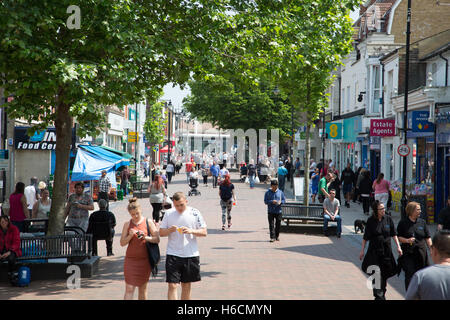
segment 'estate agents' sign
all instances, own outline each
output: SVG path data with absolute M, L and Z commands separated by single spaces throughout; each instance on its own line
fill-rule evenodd
M 377 136 L 384 137 L 395 136 L 395 120 L 375 119 L 371 119 L 370 126 L 370 136 Z

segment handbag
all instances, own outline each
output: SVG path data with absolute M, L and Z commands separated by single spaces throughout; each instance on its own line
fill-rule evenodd
M 148 254 L 148 256 L 151 268 L 152 275 L 155 276 L 157 275 L 158 271 L 157 265 L 160 261 L 160 252 L 159 245 L 156 243 L 146 242 L 146 246 Z M 149 227 L 148 220 L 146 220 L 147 227 L 147 231 L 148 235 L 150 235 L 150 231 Z
M 167 210 L 172 208 L 172 205 L 173 203 L 170 197 L 166 197 L 166 199 L 163 203 L 163 206 L 162 204 L 163 209 Z

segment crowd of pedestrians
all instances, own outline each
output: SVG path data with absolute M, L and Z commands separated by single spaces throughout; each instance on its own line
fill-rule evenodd
M 317 200 L 323 207 L 324 217 L 323 232 L 328 236 L 328 222 L 337 221 L 337 238 L 342 236 L 341 189 L 347 209 L 355 193 L 361 201 L 364 215 L 368 215 L 371 208 L 372 214 L 367 218 L 359 258 L 362 262 L 361 269 L 369 274 L 377 266 L 380 278 L 373 290 L 374 299 L 385 300 L 388 278 L 405 272 L 406 299 L 449 299 L 450 277 L 450 196 L 445 207 L 439 215 L 438 230 L 433 239 L 425 221 L 420 218 L 421 208 L 418 202 L 410 202 L 406 207 L 407 216 L 396 225 L 387 211 L 389 201 L 390 185 L 381 172 L 373 182 L 369 171 L 360 167 L 355 174 L 349 163 L 340 174 L 332 160 L 316 163 L 312 158 L 308 172 L 311 179 L 311 199 L 314 204 Z M 207 236 L 207 225 L 199 210 L 189 206 L 186 194 L 176 191 L 171 198 L 166 190 L 175 174 L 179 173 L 179 164 L 177 160 L 168 163 L 164 171 L 156 164 L 146 166 L 147 175 L 151 180 L 148 187 L 149 201 L 153 209 L 151 219 L 146 219 L 138 199 L 130 197 L 127 208 L 130 218 L 123 226 L 119 245 L 127 247 L 124 261 L 125 299 L 132 299 L 138 289 L 138 299 L 146 299 L 150 274 L 156 274 L 157 269 L 149 260 L 148 243 L 158 244 L 161 237 L 168 237 L 165 267 L 168 299 L 178 299 L 178 288 L 181 284 L 181 299 L 191 299 L 191 283 L 201 281 L 200 260 L 197 238 Z M 20 256 L 20 235 L 26 218 L 45 218 L 50 211 L 51 203 L 48 190 L 37 186 L 37 180 L 34 176 L 27 187 L 21 182 L 17 183 L 15 192 L 10 196 L 9 217 L 3 215 L 0 220 L 0 260 L 8 261 L 9 271 L 14 269 L 16 257 Z M 64 212 L 67 219 L 66 225 L 81 228 L 85 232 L 93 234 L 93 254 L 98 255 L 98 240 L 106 240 L 107 256 L 112 256 L 116 222 L 114 214 L 109 210 L 108 196 L 111 190 L 111 183 L 103 171 L 99 181 L 99 210 L 89 215 L 89 211 L 94 209 L 92 196 L 84 192 L 84 183 L 76 183 L 74 193 L 69 196 Z M 254 189 L 257 183 L 271 183 L 263 198 L 267 211 L 270 242 L 280 241 L 282 206 L 286 202 L 285 183 L 298 174 L 301 167 L 298 157 L 293 165 L 288 158 L 280 162 L 276 173 L 270 170 L 270 161 L 263 161 L 257 165 L 251 158 L 248 164 L 237 165 L 242 182 L 247 181 L 250 189 Z M 218 205 L 221 209 L 222 231 L 232 226 L 232 209 L 237 203 L 236 187 L 231 181 L 228 165 L 235 163 L 232 156 L 223 154 L 219 159 L 211 157 L 204 160 L 196 154 L 185 167 L 188 180 L 203 178 L 203 184 L 206 188 L 210 177 L 213 188 L 218 188 Z M 130 178 L 130 172 L 126 168 L 121 172 L 122 184 Z M 161 212 L 168 201 L 173 206 L 166 209 L 161 221 Z M 398 260 L 394 258 L 391 238 L 395 244 Z M 431 266 L 428 256 L 429 250 L 435 265 Z

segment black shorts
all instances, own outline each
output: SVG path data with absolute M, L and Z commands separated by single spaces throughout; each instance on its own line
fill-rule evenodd
M 166 255 L 166 282 L 171 283 L 185 283 L 196 282 L 201 280 L 200 273 L 200 261 L 199 257 L 190 257 L 186 258 L 170 255 Z

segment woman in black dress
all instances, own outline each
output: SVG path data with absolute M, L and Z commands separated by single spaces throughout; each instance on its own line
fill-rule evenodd
M 376 200 L 372 205 L 373 215 L 368 218 L 363 238 L 362 247 L 360 254 L 360 260 L 364 259 L 362 263 L 362 270 L 367 274 L 369 266 L 378 266 L 380 278 L 378 289 L 375 285 L 373 289 L 375 300 L 385 300 L 385 296 L 387 283 L 387 279 L 397 274 L 397 265 L 392 252 L 391 243 L 391 237 L 394 238 L 399 256 L 401 256 L 402 252 L 393 221 L 391 217 L 385 214 L 384 204 Z M 365 256 L 364 253 L 365 245 L 368 240 L 369 242 L 369 246 Z M 370 272 L 374 270 L 371 267 L 369 271 Z M 374 284 L 378 284 L 376 280 Z
M 397 227 L 397 234 L 404 254 L 399 260 L 399 265 L 405 273 L 405 288 L 407 290 L 412 277 L 415 272 L 430 265 L 427 252 L 427 245 L 431 250 L 432 240 L 427 226 L 425 220 L 420 218 L 421 210 L 420 204 L 416 202 L 410 202 L 406 207 L 406 217 L 400 221 Z

